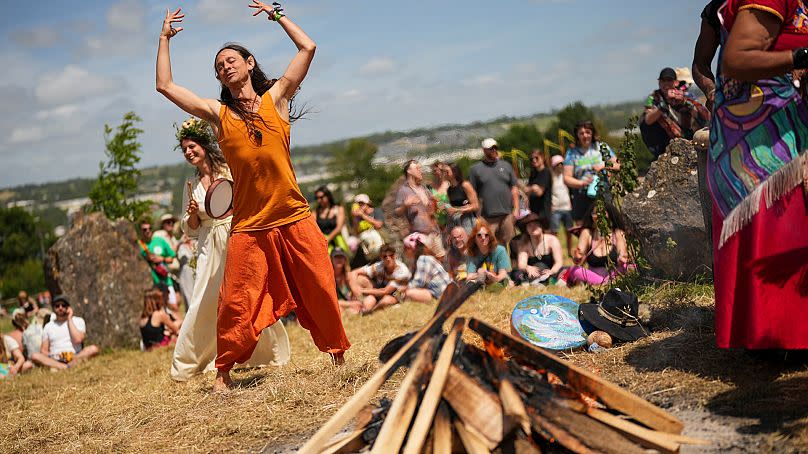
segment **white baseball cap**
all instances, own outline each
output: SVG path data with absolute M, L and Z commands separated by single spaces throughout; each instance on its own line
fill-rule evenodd
M 487 138 L 482 141 L 482 146 L 484 149 L 488 149 L 499 146 L 496 140 L 492 138 Z
M 361 203 L 370 204 L 370 199 L 368 195 L 366 194 L 359 194 L 354 197 L 354 202 L 357 203 Z

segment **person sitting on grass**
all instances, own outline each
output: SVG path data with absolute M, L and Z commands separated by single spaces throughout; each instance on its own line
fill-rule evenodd
M 461 281 L 465 279 L 467 274 L 467 264 L 469 258 L 467 254 L 468 233 L 463 226 L 457 225 L 450 230 L 449 235 L 449 240 L 450 246 L 446 258 L 446 269 L 451 277 L 455 280 Z
M 34 353 L 40 351 L 42 342 L 44 335 L 44 327 L 51 319 L 54 316 L 52 311 L 46 307 L 42 307 L 36 312 L 28 325 L 23 332 L 22 339 L 23 352 L 29 360 Z
M 81 317 L 74 316 L 69 302 L 65 296 L 59 295 L 54 298 L 52 305 L 56 318 L 45 325 L 42 343 L 40 351 L 32 354 L 31 359 L 35 364 L 57 370 L 66 369 L 75 365 L 98 354 L 100 350 L 95 345 L 83 346 L 86 334 L 86 323 Z
M 516 285 L 540 285 L 551 282 L 557 275 L 563 264 L 562 247 L 558 238 L 548 232 L 549 223 L 546 217 L 531 213 L 518 220 L 517 225 L 523 233 L 520 240 L 516 245 L 517 263 L 517 268 L 512 274 L 512 279 Z
M 162 290 L 158 289 L 153 289 L 146 292 L 144 296 L 144 307 L 139 324 L 144 350 L 149 351 L 157 347 L 166 346 L 175 343 L 183 320 L 176 320 L 165 311 L 164 294 Z
M 343 312 L 351 314 L 360 314 L 362 311 L 362 303 L 356 299 L 351 290 L 350 283 L 351 279 L 350 275 L 351 269 L 346 252 L 342 248 L 336 247 L 331 251 L 331 261 L 334 272 L 337 296 L 340 308 Z
M 365 314 L 385 307 L 397 304 L 401 295 L 400 290 L 406 286 L 411 277 L 411 273 L 405 264 L 397 259 L 395 250 L 392 245 L 384 244 L 380 250 L 380 261 L 355 270 L 351 272 L 350 286 L 353 294 L 361 298 L 361 313 Z
M 585 215 L 583 227 L 580 234 L 577 248 L 573 252 L 573 261 L 575 265 L 567 270 L 559 284 L 573 285 L 581 283 L 592 285 L 602 285 L 607 283 L 616 276 L 627 272 L 632 266 L 628 255 L 624 225 L 619 212 L 614 205 L 607 203 L 605 212 L 609 226 L 609 233 L 603 236 L 597 226 L 598 215 L 595 203 L 590 207 Z M 614 266 L 614 271 L 609 270 L 610 263 Z
M 450 276 L 425 244 L 426 238 L 421 233 L 412 233 L 404 239 L 404 252 L 409 261 L 414 264 L 415 271 L 406 289 L 402 290 L 402 298 L 424 303 L 430 303 L 433 298 L 438 299 L 451 281 Z
M 30 323 L 28 314 L 24 308 L 20 307 L 11 312 L 11 322 L 14 329 L 6 335 L 11 337 L 22 350 L 24 357 L 25 353 L 23 340 L 24 332 Z
M 0 344 L 0 379 L 9 377 L 13 377 L 20 373 L 25 372 L 33 368 L 33 364 L 24 357 L 19 343 L 15 339 L 8 335 L 3 335 Z
M 498 284 L 505 286 L 509 284 L 508 274 L 511 270 L 511 261 L 504 246 L 499 245 L 487 221 L 479 217 L 471 235 L 471 240 L 468 245 L 467 252 L 469 259 L 467 263 L 467 280 L 477 280 L 487 285 Z

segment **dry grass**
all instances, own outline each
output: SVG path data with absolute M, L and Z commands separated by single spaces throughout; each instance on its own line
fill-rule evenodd
M 376 356 L 386 340 L 423 324 L 435 307 L 410 303 L 371 316 L 346 318 L 346 328 L 353 343 L 346 366 L 335 368 L 314 348 L 306 331 L 294 325 L 288 328 L 293 347 L 293 361 L 285 367 L 237 371 L 234 376 L 240 388 L 226 395 L 210 395 L 211 375 L 202 376 L 185 383 L 175 383 L 168 377 L 169 349 L 147 354 L 131 351 L 109 352 L 79 368 L 58 374 L 40 370 L 0 385 L 0 452 L 180 452 L 257 451 L 295 445 L 322 424 L 378 367 Z M 643 296 L 654 304 L 652 337 L 601 354 L 576 353 L 568 356 L 572 361 L 598 371 L 607 378 L 685 418 L 689 426 L 702 424 L 688 417 L 690 410 L 708 411 L 721 422 L 740 417 L 743 443 L 754 440 L 755 451 L 798 449 L 808 443 L 808 371 L 805 367 L 762 360 L 742 353 L 720 351 L 713 346 L 710 286 L 665 285 Z M 514 288 L 500 293 L 481 293 L 470 300 L 457 315 L 475 316 L 507 330 L 508 318 L 515 302 L 535 292 Z M 583 290 L 555 290 L 580 302 L 586 298 Z M 396 375 L 378 395 L 391 394 L 401 377 Z

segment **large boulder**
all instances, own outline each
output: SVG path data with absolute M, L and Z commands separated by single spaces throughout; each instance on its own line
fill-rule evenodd
M 112 222 L 99 213 L 85 215 L 79 214 L 68 232 L 49 249 L 45 262 L 46 283 L 51 293 L 66 295 L 75 313 L 86 321 L 88 341 L 103 347 L 125 348 L 138 346 L 140 341 L 138 323 L 143 307 L 143 294 L 152 284 L 149 267 L 139 254 L 135 229 L 126 221 Z
M 712 266 L 712 251 L 710 238 L 705 229 L 699 192 L 697 153 L 690 141 L 678 139 L 671 142 L 666 151 L 651 166 L 644 180 L 635 191 L 624 199 L 623 210 L 629 225 L 641 243 L 642 253 L 649 263 L 652 275 L 665 279 L 686 280 L 700 274 L 710 273 Z

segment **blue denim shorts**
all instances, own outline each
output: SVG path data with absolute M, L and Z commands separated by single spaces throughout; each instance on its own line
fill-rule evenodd
M 573 224 L 572 214 L 571 210 L 556 210 L 551 213 L 550 224 L 550 230 L 553 232 L 558 232 L 560 227 L 563 223 L 565 230 L 569 230 L 572 228 Z

